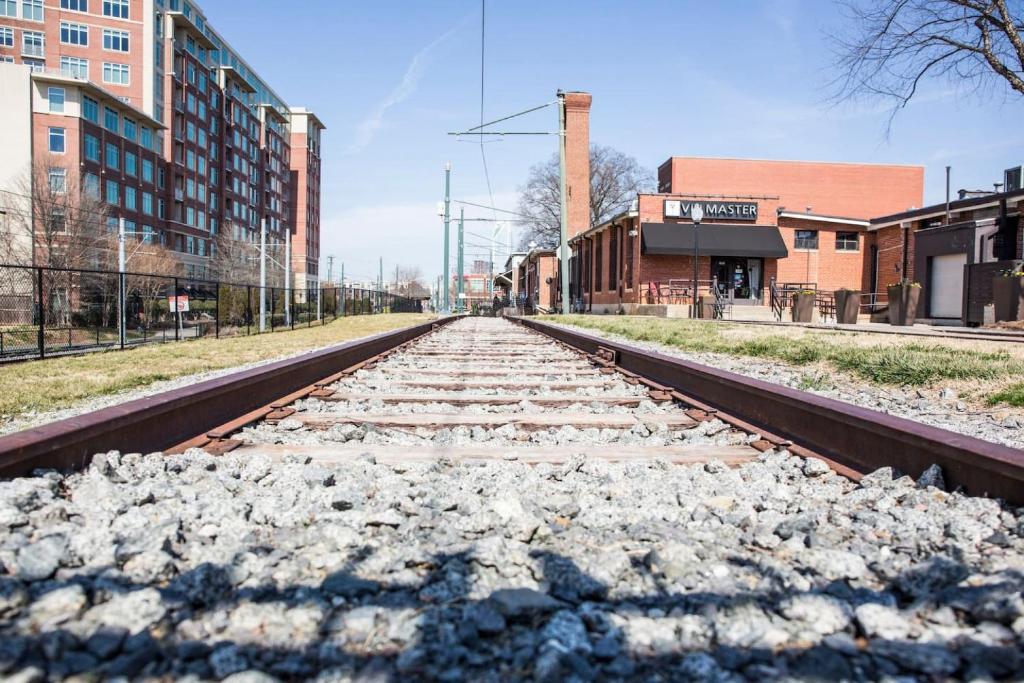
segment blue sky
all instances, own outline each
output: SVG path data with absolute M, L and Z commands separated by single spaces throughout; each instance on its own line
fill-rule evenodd
M 1007 167 L 1024 162 L 1024 132 L 1010 122 L 1022 120 L 1024 101 L 997 93 L 983 99 L 959 92 L 942 82 L 925 83 L 916 102 L 899 114 L 887 135 L 888 105 L 870 102 L 832 106 L 827 101 L 832 72 L 829 31 L 845 27 L 838 7 L 825 0 L 622 1 L 600 0 L 487 0 L 485 118 L 494 118 L 553 100 L 557 88 L 592 92 L 591 139 L 632 155 L 652 171 L 671 155 L 688 155 L 923 164 L 926 168 L 926 202 L 943 200 L 945 164 L 953 166 L 953 187 L 991 187 Z M 288 103 L 313 109 L 328 127 L 324 140 L 322 256 L 335 255 L 335 276 L 344 261 L 347 277 L 374 278 L 382 255 L 386 274 L 398 264 L 420 266 L 428 280 L 441 272 L 442 225 L 434 207 L 443 194 L 443 163 L 453 162 L 453 198 L 489 203 L 479 145 L 456 141 L 444 133 L 477 124 L 480 116 L 480 0 L 334 1 L 205 0 L 202 4 L 210 21 Z M 555 136 L 510 139 L 485 146 L 495 205 L 512 209 L 529 167 L 556 152 Z M 509 123 L 511 130 L 555 130 L 558 112 L 552 107 Z M 482 247 L 467 247 L 467 260 L 481 257 Z M 491 217 L 490 212 L 468 208 L 466 217 Z M 491 226 L 478 222 L 470 231 L 490 234 Z M 486 245 L 484 238 L 469 236 L 466 241 Z

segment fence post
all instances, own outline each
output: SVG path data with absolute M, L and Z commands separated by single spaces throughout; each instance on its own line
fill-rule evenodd
M 215 285 L 215 338 L 219 338 L 220 309 L 219 300 L 219 296 L 220 292 L 219 290 L 220 284 L 218 281 Z
M 294 288 L 285 289 L 287 302 L 286 313 L 286 319 L 289 324 L 290 322 L 290 329 L 294 331 L 296 313 L 294 295 Z
M 270 288 L 271 310 L 270 320 L 271 326 L 271 333 L 274 329 L 275 303 L 274 288 Z
M 118 311 L 118 324 L 120 347 L 123 351 L 125 347 L 127 330 L 126 328 L 127 310 L 125 280 L 125 274 L 123 271 L 118 273 L 118 298 L 119 302 Z
M 247 289 L 246 323 L 247 331 L 247 336 L 251 335 L 252 315 L 251 293 L 252 285 L 246 285 Z
M 43 280 L 43 267 L 38 267 L 37 272 L 38 300 L 38 346 L 40 359 L 45 358 L 45 314 L 44 303 Z
M 175 341 L 180 341 L 180 318 L 181 314 L 177 296 L 178 286 L 178 278 L 174 277 L 174 281 L 173 298 L 175 302 L 175 314 L 174 318 L 175 336 Z

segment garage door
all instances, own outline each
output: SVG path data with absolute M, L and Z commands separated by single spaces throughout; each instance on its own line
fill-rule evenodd
M 930 306 L 930 318 L 962 318 L 962 309 L 964 268 L 967 258 L 967 254 L 951 254 L 931 257 L 931 281 L 929 286 Z

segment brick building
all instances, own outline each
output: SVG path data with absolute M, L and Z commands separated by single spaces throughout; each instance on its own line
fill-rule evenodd
M 872 217 L 921 205 L 923 196 L 924 167 L 820 162 L 672 157 L 658 168 L 658 193 L 639 193 L 631 209 L 600 225 L 589 226 L 589 187 L 582 181 L 589 176 L 589 167 L 581 168 L 589 147 L 588 122 L 590 97 L 578 92 L 567 95 L 567 176 L 569 180 L 570 292 L 574 309 L 592 312 L 622 311 L 666 315 L 687 315 L 693 298 L 693 258 L 697 247 L 697 295 L 713 291 L 737 305 L 759 307 L 767 305 L 770 283 L 802 283 L 829 291 L 841 287 L 871 291 L 864 264 L 875 238 L 867 232 Z M 704 210 L 703 223 L 695 230 L 691 210 L 698 205 Z
M 199 6 L 186 0 L 25 0 L 0 3 L 0 69 L 5 87 L 2 94 L 5 119 L 20 120 L 27 111 L 40 122 L 32 124 L 29 145 L 18 139 L 25 126 L 0 128 L 0 146 L 17 151 L 0 159 L 0 188 L 10 196 L 15 178 L 28 177 L 34 165 L 46 164 L 84 187 L 90 162 L 99 166 L 104 200 L 114 221 L 122 217 L 152 229 L 153 238 L 177 253 L 190 276 L 205 277 L 219 235 L 255 245 L 265 221 L 270 244 L 291 241 L 296 284 L 316 284 L 319 250 L 320 174 L 320 135 L 325 126 L 309 111 L 289 107 L 206 20 Z M 52 112 L 54 98 L 70 102 L 62 116 L 79 118 L 71 129 L 93 129 L 101 144 L 97 155 L 88 138 L 68 135 L 64 157 L 54 158 L 49 142 Z M 152 182 L 126 173 L 133 155 L 137 162 L 154 151 Z M 107 173 L 117 172 L 118 194 L 107 194 Z M 152 197 L 152 216 L 139 207 L 140 197 Z M 31 81 L 34 98 L 27 109 L 24 95 Z M 92 107 L 80 106 L 85 100 L 98 103 L 98 114 L 92 120 Z
M 992 301 L 992 277 L 1002 270 L 1018 268 L 1024 258 L 1024 231 L 1020 224 L 1024 206 L 1024 190 L 1016 189 L 1011 191 L 984 193 L 950 202 L 948 214 L 945 203 L 876 217 L 870 221 L 869 234 L 872 238 L 872 251 L 865 265 L 871 291 L 884 292 L 887 286 L 905 279 L 921 284 L 917 314 L 919 319 L 977 324 L 984 323 L 984 307 Z

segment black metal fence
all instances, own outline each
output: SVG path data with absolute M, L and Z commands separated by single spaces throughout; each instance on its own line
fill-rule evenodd
M 250 335 L 319 325 L 344 316 L 396 312 L 422 312 L 422 302 L 388 293 L 351 287 L 282 288 L 127 272 L 0 265 L 0 361 L 37 358 L 107 348 L 123 348 L 146 343 L 200 338 Z

